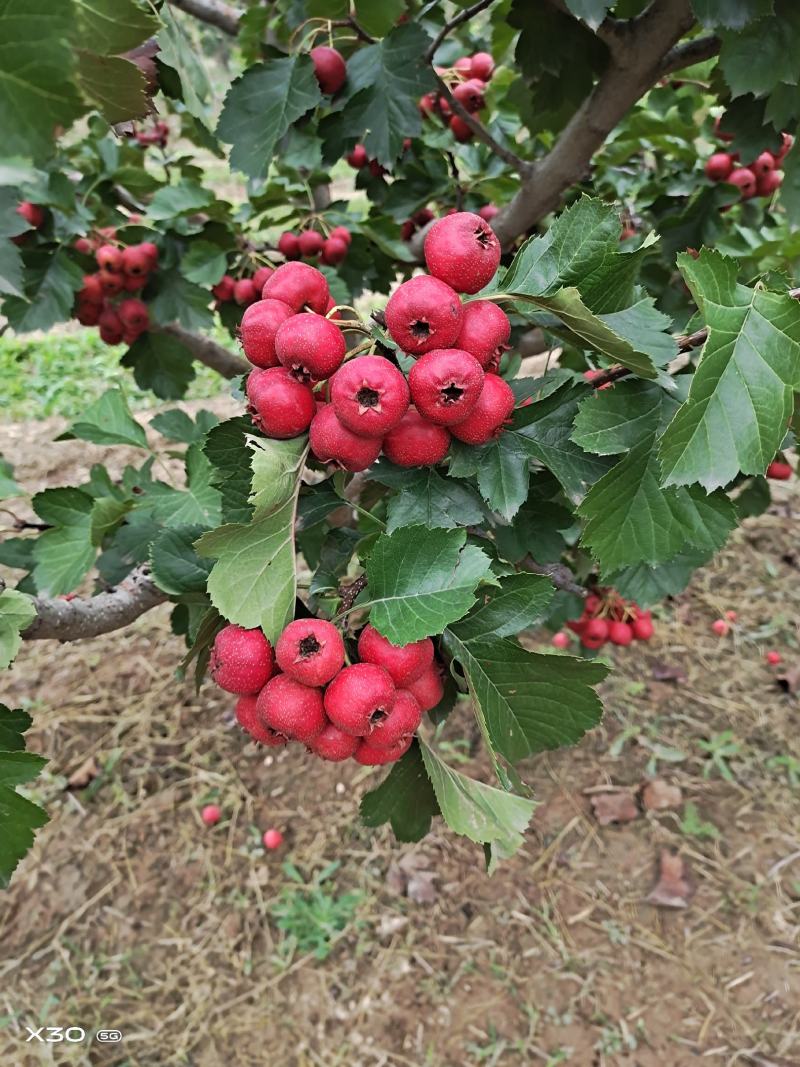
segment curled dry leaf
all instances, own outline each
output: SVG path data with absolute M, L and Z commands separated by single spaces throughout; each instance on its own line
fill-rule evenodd
M 800 664 L 787 670 L 776 679 L 778 685 L 785 693 L 794 694 L 800 692 Z
M 682 803 L 682 790 L 678 786 L 671 784 L 660 778 L 655 778 L 644 783 L 641 793 L 642 801 L 645 809 L 656 811 L 666 810 L 679 807 Z
M 687 680 L 687 674 L 681 667 L 658 660 L 653 663 L 651 674 L 654 681 L 673 681 L 677 684 L 684 684 Z
M 597 822 L 603 826 L 615 823 L 625 823 L 636 819 L 640 814 L 633 794 L 627 791 L 619 791 L 617 792 L 599 793 L 591 796 L 590 801 Z
M 90 756 L 70 775 L 67 781 L 67 788 L 73 790 L 78 790 L 86 788 L 100 773 L 100 769 L 98 766 L 94 756 Z
M 387 870 L 386 885 L 390 891 L 398 895 L 405 895 L 413 902 L 419 904 L 429 904 L 435 902 L 438 892 L 435 885 L 436 873 L 428 869 L 429 859 L 418 853 L 406 853 L 398 862 L 392 862 Z
M 658 907 L 673 908 L 686 908 L 693 892 L 686 865 L 682 857 L 664 848 L 659 855 L 659 877 L 657 883 L 646 898 L 646 902 Z

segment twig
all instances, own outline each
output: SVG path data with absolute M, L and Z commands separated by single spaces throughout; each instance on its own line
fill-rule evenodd
M 351 610 L 358 596 L 367 586 L 367 579 L 366 575 L 360 575 L 351 582 L 339 586 L 338 593 L 340 600 L 339 610 L 338 614 L 342 615 Z
M 452 19 L 445 24 L 432 43 L 425 55 L 426 62 L 431 63 L 435 54 L 442 42 L 448 34 L 462 23 L 468 20 L 481 11 L 490 6 L 493 0 L 479 0 L 476 3 L 465 9 Z
M 484 125 L 475 118 L 454 96 L 442 77 L 436 73 L 435 77 L 440 95 L 446 99 L 452 111 L 462 119 L 478 138 L 484 143 L 501 159 L 516 170 L 524 177 L 530 173 L 533 165 L 499 143 Z
M 376 39 L 372 36 L 362 27 L 354 16 L 351 15 L 346 18 L 331 20 L 331 26 L 337 27 L 338 26 L 351 28 L 355 33 L 359 39 L 368 44 L 375 43 Z
M 238 35 L 239 22 L 242 12 L 221 0 L 167 0 L 171 5 L 200 20 L 221 30 L 232 37 Z
M 564 565 L 559 563 L 543 565 L 537 563 L 531 556 L 526 556 L 521 565 L 527 571 L 547 577 L 556 588 L 584 598 L 587 594 L 587 589 L 578 583 L 573 573 Z
M 713 34 L 695 39 L 680 45 L 676 45 L 665 55 L 661 65 L 660 72 L 662 76 L 706 60 L 718 54 L 721 48 L 722 41 Z
M 456 186 L 456 204 L 455 202 L 456 211 L 461 211 L 463 206 L 464 194 L 464 190 L 461 184 L 460 175 L 458 168 L 457 162 L 453 153 L 448 150 L 445 154 L 448 161 L 449 167 Z

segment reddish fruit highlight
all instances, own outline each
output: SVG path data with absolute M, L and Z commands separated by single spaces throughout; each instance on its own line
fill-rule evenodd
M 201 819 L 204 824 L 208 826 L 216 825 L 220 820 L 222 815 L 221 810 L 218 805 L 212 804 L 204 806 L 201 812 Z
M 259 297 L 259 293 L 254 284 L 253 280 L 248 278 L 244 278 L 235 282 L 233 292 L 234 302 L 240 306 L 246 306 L 255 302 Z
M 238 723 L 253 740 L 267 747 L 284 747 L 289 739 L 285 736 L 276 732 L 263 723 L 258 713 L 257 700 L 257 695 L 248 694 L 240 696 L 235 708 L 235 715 Z
M 792 473 L 792 467 L 787 463 L 775 460 L 768 465 L 766 472 L 766 477 L 773 480 L 790 480 Z
M 279 366 L 275 345 L 277 333 L 282 324 L 293 317 L 294 313 L 286 304 L 278 300 L 267 299 L 256 301 L 245 310 L 239 329 L 239 333 L 244 353 L 247 359 L 254 365 L 261 368 L 266 368 Z
M 396 427 L 387 433 L 383 441 L 383 452 L 391 462 L 403 467 L 433 466 L 441 462 L 449 450 L 451 439 L 449 431 L 443 427 L 429 422 L 414 407 L 410 407 Z
M 406 689 L 398 689 L 391 710 L 386 718 L 376 723 L 369 737 L 369 746 L 377 748 L 391 749 L 399 743 L 410 740 L 420 725 L 422 714 L 419 704 L 412 694 Z
M 515 404 L 515 398 L 512 390 L 506 381 L 495 374 L 489 373 L 485 375 L 483 387 L 477 402 L 466 419 L 450 428 L 453 436 L 466 443 L 476 445 L 484 444 L 501 433 L 506 422 L 512 414 Z
M 270 828 L 262 835 L 262 842 L 265 848 L 269 850 L 277 850 L 283 843 L 284 837 L 280 830 L 274 828 Z
M 322 92 L 329 95 L 333 95 L 341 89 L 347 77 L 346 65 L 342 56 L 336 49 L 325 46 L 319 46 L 312 49 L 310 53 L 314 68 L 314 72 Z
M 390 748 L 382 748 L 371 745 L 367 740 L 361 741 L 355 751 L 353 757 L 356 762 L 365 766 L 380 766 L 395 762 L 401 758 L 409 748 L 414 738 L 402 739 Z
M 552 646 L 559 649 L 565 649 L 569 647 L 570 643 L 569 635 L 563 631 L 559 631 L 552 636 L 551 643 Z
M 505 312 L 496 304 L 490 301 L 475 301 L 464 305 L 463 320 L 456 346 L 467 351 L 486 369 L 497 370 L 503 352 L 508 348 L 511 331 L 511 324 Z
M 305 306 L 321 315 L 325 312 L 330 295 L 327 280 L 316 268 L 302 262 L 289 262 L 278 267 L 265 284 L 262 294 L 263 298 L 280 299 L 296 312 L 303 310 Z
M 300 254 L 299 239 L 294 233 L 288 232 L 284 232 L 280 237 L 278 243 L 278 250 L 285 256 L 287 260 L 294 260 L 299 258 Z
M 412 400 L 421 415 L 438 425 L 451 425 L 462 422 L 475 407 L 483 387 L 484 373 L 478 361 L 466 351 L 452 348 L 433 350 L 423 355 L 410 370 L 408 382 Z
M 321 251 L 324 245 L 324 239 L 321 233 L 314 230 L 305 230 L 298 236 L 298 246 L 301 255 L 305 257 L 312 257 L 318 255 Z
M 439 667 L 435 663 L 420 676 L 405 687 L 416 700 L 423 712 L 431 711 L 440 703 L 444 696 L 444 686 Z
M 318 737 L 310 745 L 310 751 L 327 761 L 334 762 L 341 762 L 352 757 L 355 751 L 361 742 L 360 738 L 345 733 L 329 722 Z
M 257 711 L 262 722 L 276 732 L 304 743 L 309 743 L 322 732 L 327 722 L 324 711 L 321 689 L 306 686 L 285 674 L 279 674 L 270 680 L 259 693 L 257 700 Z
M 332 404 L 325 404 L 320 407 L 311 422 L 309 436 L 311 449 L 318 460 L 324 463 L 333 463 L 342 469 L 354 472 L 365 470 L 378 458 L 382 445 L 382 437 L 366 437 L 355 434 L 340 421 Z
M 404 688 L 421 677 L 433 665 L 434 647 L 430 638 L 399 646 L 393 644 L 368 623 L 362 631 L 358 643 L 358 652 L 360 661 L 371 663 L 384 668 L 389 674 L 396 686 Z
M 300 381 L 320 381 L 328 378 L 342 365 L 346 352 L 346 343 L 341 330 L 322 315 L 311 313 L 301 313 L 288 318 L 280 325 L 275 336 L 275 353 L 280 363 L 285 367 Z

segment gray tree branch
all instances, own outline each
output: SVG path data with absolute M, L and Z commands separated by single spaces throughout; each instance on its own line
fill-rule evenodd
M 215 27 L 232 36 L 237 36 L 242 11 L 221 0 L 167 0 L 171 5 L 204 22 Z

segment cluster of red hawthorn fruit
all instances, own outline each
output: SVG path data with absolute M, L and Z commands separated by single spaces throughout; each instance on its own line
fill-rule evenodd
M 494 72 L 495 66 L 493 58 L 488 52 L 478 52 L 471 56 L 460 57 L 450 69 L 436 68 L 437 72 L 447 83 L 453 97 L 471 114 L 477 114 L 486 107 L 485 95 L 486 87 Z M 475 133 L 461 116 L 453 113 L 449 101 L 446 96 L 433 92 L 424 95 L 419 101 L 419 109 L 424 117 L 438 118 L 449 127 L 457 141 L 464 143 L 473 139 Z
M 313 259 L 318 256 L 321 262 L 326 265 L 334 266 L 344 261 L 347 255 L 352 238 L 349 230 L 344 226 L 339 226 L 332 229 L 327 237 L 318 231 L 310 228 L 304 229 L 298 234 L 289 231 L 281 234 L 277 247 L 288 262 L 303 258 Z
M 244 353 L 256 368 L 247 379 L 248 409 L 257 427 L 270 438 L 287 439 L 309 432 L 311 449 L 318 460 L 353 472 L 367 469 L 382 452 L 393 462 L 404 467 L 435 465 L 445 458 L 452 438 L 478 446 L 501 434 L 516 404 L 511 386 L 497 373 L 499 360 L 510 338 L 510 322 L 500 307 L 489 299 L 462 303 L 458 293 L 475 294 L 492 279 L 500 259 L 500 244 L 490 226 L 478 215 L 462 212 L 440 218 L 425 235 L 424 256 L 430 273 L 414 276 L 394 290 L 385 310 L 386 328 L 397 346 L 416 360 L 406 378 L 397 365 L 382 354 L 357 355 L 345 362 L 347 351 L 341 328 L 327 316 L 334 308 L 325 277 L 310 265 L 294 262 L 279 266 L 265 283 L 261 300 L 247 308 L 239 329 Z
M 266 281 L 274 273 L 274 268 L 270 266 L 262 266 L 257 268 L 252 277 L 244 276 L 237 279 L 226 273 L 211 290 L 218 303 L 235 303 L 240 306 L 246 307 L 257 301 Z
M 368 623 L 358 637 L 358 662 L 346 665 L 346 651 L 341 633 L 330 621 L 314 618 L 293 620 L 283 631 L 274 649 L 260 629 L 244 629 L 231 623 L 218 632 L 210 658 L 210 674 L 219 687 L 238 696 L 235 712 L 238 723 L 255 741 L 274 748 L 295 740 L 326 761 L 338 762 L 352 758 L 362 765 L 373 766 L 394 762 L 406 752 L 425 712 L 437 707 L 444 694 L 442 675 L 431 638 L 400 646 L 392 644 Z
M 784 176 L 780 168 L 786 156 L 792 147 L 794 139 L 789 133 L 783 132 L 781 148 L 776 152 L 765 150 L 759 154 L 755 160 L 745 166 L 740 165 L 740 157 L 738 152 L 718 151 L 711 155 L 705 165 L 706 176 L 713 182 L 724 182 L 737 186 L 740 191 L 741 199 L 746 200 L 758 196 L 768 198 L 781 186 Z M 717 124 L 716 133 L 724 141 L 733 140 L 732 135 L 723 133 Z
M 642 609 L 633 601 L 625 601 L 616 591 L 606 588 L 598 588 L 585 598 L 583 614 L 577 619 L 568 621 L 566 625 L 579 636 L 582 645 L 586 648 L 596 650 L 608 642 L 621 646 L 628 646 L 634 641 L 649 641 L 653 635 L 654 629 L 651 613 Z M 560 630 L 551 640 L 555 648 L 566 648 L 570 641 L 569 635 Z
M 146 303 L 141 298 L 124 295 L 142 290 L 158 264 L 158 247 L 150 241 L 123 247 L 112 243 L 107 235 L 115 232 L 110 229 L 105 231 L 106 243 L 99 243 L 101 238 L 79 238 L 75 245 L 84 253 L 93 250 L 98 269 L 95 273 L 84 275 L 83 285 L 76 298 L 75 315 L 80 323 L 87 326 L 98 326 L 101 339 L 110 346 L 120 343 L 132 344 L 149 326 L 149 314 Z
M 170 132 L 168 123 L 163 120 L 156 120 L 151 129 L 146 130 L 137 129 L 134 123 L 129 136 L 142 146 L 156 145 L 162 148 L 166 146 Z

